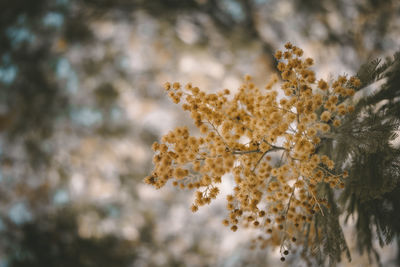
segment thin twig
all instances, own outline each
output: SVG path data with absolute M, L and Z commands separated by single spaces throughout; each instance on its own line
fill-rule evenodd
M 312 194 L 312 195 L 318 206 L 321 211 L 322 216 L 324 216 L 324 213 L 320 204 L 315 196 L 311 190 L 308 191 Z
M 261 156 L 257 162 L 252 170 L 253 173 L 257 167 L 265 155 L 269 152 L 271 151 L 269 150 L 267 151 L 265 151 Z
M 287 112 L 289 112 L 296 115 L 298 114 L 290 110 L 276 106 L 275 105 L 272 107 L 277 108 L 283 110 Z
M 229 149 L 230 149 L 223 137 L 221 136 L 217 128 L 208 120 L 207 120 L 210 125 L 211 125 L 214 130 L 218 135 L 221 139 L 225 146 Z
M 240 155 L 254 153 L 259 153 L 262 151 L 259 149 L 255 149 L 257 150 L 239 151 L 241 150 L 232 151 L 232 154 L 236 154 Z

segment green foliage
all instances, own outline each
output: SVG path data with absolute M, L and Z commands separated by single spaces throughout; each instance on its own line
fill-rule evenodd
M 306 260 L 308 256 L 314 256 L 319 266 L 327 263 L 332 266 L 339 262 L 344 252 L 349 260 L 352 259 L 338 218 L 344 217 L 347 224 L 349 217 L 356 218 L 355 225 L 356 241 L 357 247 L 360 253 L 368 252 L 369 259 L 372 254 L 379 265 L 380 256 L 373 244 L 377 238 L 381 247 L 389 244 L 394 241 L 399 242 L 400 232 L 400 152 L 399 145 L 394 146 L 393 141 L 397 138 L 400 122 L 400 54 L 396 53 L 393 59 L 389 59 L 383 63 L 379 60 L 374 60 L 367 64 L 363 65 L 357 75 L 362 82 L 362 86 L 357 93 L 363 95 L 355 104 L 355 111 L 349 114 L 332 136 L 323 140 L 318 152 L 329 155 L 335 161 L 337 170 L 346 169 L 350 174 L 346 181 L 345 189 L 338 195 L 325 185 L 321 185 L 319 191 L 320 197 L 326 197 L 330 206 L 329 210 L 324 208 L 324 215 L 318 215 L 314 221 L 314 229 L 320 229 L 315 238 L 315 246 L 311 248 L 305 247 L 303 256 Z M 311 225 L 304 231 L 310 231 Z M 308 260 L 310 266 L 313 262 Z
M 379 90 L 370 96 L 366 97 L 363 101 L 360 102 L 360 106 L 374 105 L 379 103 L 382 105 L 378 108 L 380 110 L 388 112 L 387 116 L 396 118 L 400 119 L 400 106 L 399 102 L 400 92 L 400 52 L 396 52 L 393 59 L 389 59 L 384 63 L 381 66 L 373 64 L 372 66 L 364 65 L 364 68 L 371 68 L 371 74 L 370 76 L 372 80 L 386 80 L 386 82 L 382 85 L 381 90 Z M 364 74 L 361 68 L 360 75 Z
M 373 86 L 375 82 L 386 81 L 375 92 L 363 98 L 357 103 L 355 112 L 344 121 L 342 126 L 338 129 L 337 142 L 334 148 L 335 161 L 339 163 L 341 167 L 348 168 L 350 175 L 346 183 L 345 188 L 340 197 L 340 202 L 343 206 L 346 222 L 350 216 L 356 218 L 357 246 L 361 254 L 365 251 L 369 254 L 373 254 L 379 263 L 379 255 L 373 245 L 375 239 L 378 238 L 380 246 L 387 245 L 400 236 L 400 150 L 398 146 L 394 147 L 392 143 L 397 136 L 396 132 L 399 128 L 400 103 L 398 97 L 400 93 L 400 57 L 397 53 L 392 61 L 392 58 L 381 64 L 381 60 L 375 60 L 361 67 L 358 76 L 364 84 L 362 90 L 366 90 L 367 85 Z
M 325 258 L 328 257 L 329 263 L 330 266 L 334 266 L 337 262 L 341 261 L 341 257 L 344 252 L 348 260 L 351 261 L 351 257 L 349 249 L 346 243 L 345 237 L 339 222 L 340 211 L 338 207 L 335 202 L 333 192 L 326 184 L 323 188 L 323 190 L 327 191 L 328 199 L 330 206 L 329 212 L 326 208 L 325 211 L 324 216 L 319 215 L 315 223 L 316 225 L 320 224 L 322 232 L 321 237 L 321 243 L 323 247 L 321 254 L 318 259 L 319 263 L 323 264 Z
M 340 221 L 340 217 L 342 213 L 342 210 L 340 206 L 337 202 L 337 197 L 334 191 L 328 186 L 330 185 L 323 183 L 325 184 L 320 184 L 318 189 L 319 197 L 326 198 L 329 204 L 329 208 L 322 207 L 323 214 L 317 214 L 313 224 L 314 229 L 318 229 L 314 242 L 315 246 L 309 249 L 306 246 L 305 250 L 304 257 L 308 262 L 309 265 L 313 265 L 311 261 L 307 260 L 308 256 L 315 258 L 316 262 L 319 266 L 323 266 L 326 264 L 329 266 L 334 266 L 339 262 L 341 262 L 343 254 L 344 253 L 348 261 L 351 261 L 351 256 L 349 248 L 347 245 L 346 240 Z M 319 151 L 331 157 L 336 163 L 336 168 L 338 168 L 335 155 L 335 151 L 337 151 L 337 147 L 333 141 L 333 139 L 324 139 Z

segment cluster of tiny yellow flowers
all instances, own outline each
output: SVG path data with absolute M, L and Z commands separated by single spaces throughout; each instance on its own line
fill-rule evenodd
M 223 224 L 236 231 L 240 225 L 258 228 L 266 234 L 260 237 L 261 246 L 276 245 L 282 247 L 286 256 L 289 245 L 301 241 L 300 233 L 304 225 L 311 222 L 315 214 L 320 213 L 328 206 L 326 200 L 318 197 L 317 186 L 325 182 L 333 188 L 343 188 L 347 173 L 334 174 L 334 163 L 328 156 L 316 154 L 316 149 L 320 144 L 321 138 L 329 136 L 332 127 L 339 127 L 343 116 L 354 109 L 346 100 L 348 96 L 354 95 L 354 88 L 360 86 L 360 80 L 354 77 L 339 76 L 337 80 L 329 83 L 321 79 L 317 81 L 315 74 L 310 68 L 313 64 L 312 58 L 302 59 L 303 50 L 287 42 L 284 51 L 277 51 L 275 57 L 279 62 L 277 67 L 281 74 L 280 89 L 275 90 L 280 78 L 274 74 L 264 88 L 258 88 L 252 81 L 251 76 L 246 76 L 243 83 L 233 96 L 228 89 L 208 94 L 188 83 L 184 88 L 178 83 L 166 83 L 165 88 L 170 98 L 176 103 L 184 102 L 181 107 L 190 114 L 201 134 L 200 138 L 190 135 L 187 127 L 179 127 L 162 137 L 162 143 L 154 143 L 152 148 L 156 153 L 153 159 L 155 167 L 151 175 L 144 179 L 147 183 L 161 189 L 170 179 L 174 186 L 196 190 L 194 203 L 191 208 L 194 213 L 199 207 L 210 203 L 219 193 L 218 186 L 223 179 L 233 179 L 224 175 L 229 173 L 233 175 L 235 185 L 232 194 L 227 196 L 227 209 L 229 213 Z

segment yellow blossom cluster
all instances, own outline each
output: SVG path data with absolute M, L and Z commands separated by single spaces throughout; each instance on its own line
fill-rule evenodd
M 219 193 L 218 185 L 225 179 L 234 179 L 234 186 L 232 194 L 228 195 L 226 208 L 229 212 L 223 224 L 235 231 L 241 226 L 249 226 L 261 229 L 266 237 L 260 237 L 261 247 L 269 244 L 281 246 L 286 256 L 289 243 L 300 242 L 299 234 L 304 224 L 310 223 L 315 215 L 324 211 L 328 206 L 326 200 L 318 197 L 317 186 L 326 182 L 332 188 L 343 188 L 347 173 L 335 174 L 334 163 L 328 156 L 316 154 L 316 150 L 323 138 L 329 136 L 332 127 L 339 127 L 343 116 L 354 109 L 346 99 L 354 94 L 354 88 L 360 86 L 359 78 L 342 76 L 329 83 L 321 79 L 317 81 L 315 73 L 311 68 L 314 61 L 310 58 L 302 59 L 303 50 L 287 42 L 284 51 L 277 51 L 275 56 L 279 63 L 277 67 L 282 77 L 274 74 L 264 88 L 257 87 L 248 74 L 234 95 L 227 89 L 214 93 L 207 93 L 190 84 L 182 87 L 180 83 L 165 83 L 165 89 L 174 103 L 183 102 L 182 108 L 190 113 L 201 134 L 200 137 L 191 136 L 187 127 L 179 127 L 162 137 L 162 142 L 153 144 L 155 167 L 151 175 L 145 178 L 145 182 L 159 188 L 163 186 L 171 179 L 174 186 L 196 190 L 194 203 L 191 208 L 194 213 L 199 207 L 210 203 Z

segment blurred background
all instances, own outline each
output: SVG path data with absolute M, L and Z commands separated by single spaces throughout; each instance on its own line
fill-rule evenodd
M 252 74 L 259 85 L 263 85 L 275 70 L 274 51 L 288 41 L 304 49 L 306 56 L 315 58 L 317 75 L 322 78 L 345 74 L 354 75 L 362 64 L 373 58 L 391 56 L 400 46 L 400 2 L 396 0 L 247 0 L 12 0 L 0 0 L 0 266 L 276 266 L 280 256 L 275 250 L 253 251 L 249 249 L 249 241 L 257 233 L 241 230 L 234 233 L 220 224 L 225 212 L 224 195 L 194 215 L 189 211 L 193 193 L 178 191 L 170 185 L 158 191 L 143 183 L 142 179 L 152 170 L 150 145 L 175 126 L 192 125 L 189 116 L 169 101 L 162 87 L 165 81 L 191 82 L 203 90 L 212 91 L 225 88 L 236 89 L 245 74 Z M 382 250 L 383 266 L 394 266 L 398 248 L 391 246 Z M 353 263 L 342 262 L 342 266 L 368 266 L 368 257 L 353 252 Z M 286 264 L 300 266 L 298 256 L 288 256 Z M 352 235 L 350 226 L 345 237 L 352 248 Z M 232 188 L 228 181 L 221 190 L 228 194 Z

